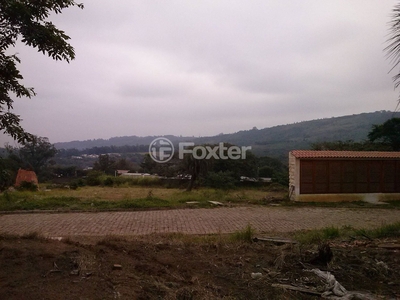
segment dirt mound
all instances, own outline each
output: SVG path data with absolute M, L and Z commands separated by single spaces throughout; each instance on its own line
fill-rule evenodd
M 326 267 L 306 264 L 319 253 L 317 245 L 305 247 L 294 245 L 286 245 L 278 246 L 264 242 L 250 243 L 232 242 L 220 237 L 211 237 L 163 236 L 156 235 L 130 240 L 108 238 L 96 243 L 84 244 L 69 240 L 65 241 L 46 240 L 39 238 L 1 238 L 0 243 L 0 299 L 221 299 L 319 299 L 319 296 L 272 287 L 272 284 L 291 285 L 322 292 L 325 284 L 321 279 L 305 269 L 318 268 L 329 270 L 346 289 L 369 292 L 387 298 L 400 297 L 400 261 L 399 250 L 394 247 L 380 247 L 383 241 L 351 242 L 331 244 L 333 257 Z

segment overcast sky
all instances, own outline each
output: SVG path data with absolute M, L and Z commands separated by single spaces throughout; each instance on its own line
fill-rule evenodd
M 167 135 L 204 136 L 250 129 L 254 127 L 261 128 L 307 120 L 382 110 L 395 110 L 399 91 L 394 91 L 390 61 L 385 58 L 385 49 L 391 13 L 396 1 L 368 0 L 301 1 L 285 0 L 240 0 L 181 1 L 125 0 L 114 1 L 84 0 L 85 9 L 71 8 L 52 18 L 55 24 L 69 35 L 76 52 L 76 59 L 71 62 L 56 62 L 33 49 L 20 44 L 7 52 L 18 54 L 22 61 L 19 67 L 24 77 L 24 84 L 35 88 L 37 96 L 32 99 L 16 99 L 14 111 L 22 116 L 24 129 L 34 134 L 47 137 L 53 142 L 102 138 L 130 135 Z M 0 134 L 1 145 L 8 139 Z

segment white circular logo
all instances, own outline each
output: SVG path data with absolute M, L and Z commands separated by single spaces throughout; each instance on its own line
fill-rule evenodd
M 174 147 L 172 143 L 169 139 L 162 137 L 154 139 L 150 144 L 149 147 L 149 154 L 152 159 L 156 162 L 161 163 L 165 163 L 171 160 L 174 154 Z

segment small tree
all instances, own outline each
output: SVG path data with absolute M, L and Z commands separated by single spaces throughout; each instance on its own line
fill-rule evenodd
M 238 181 L 234 174 L 232 172 L 228 171 L 222 172 L 224 171 L 220 171 L 218 172 L 208 172 L 206 177 L 204 180 L 204 184 L 209 187 L 217 189 L 223 189 L 227 190 L 230 189 L 234 189 Z
M 246 159 L 227 159 L 210 157 L 209 159 L 197 159 L 196 156 L 191 153 L 186 154 L 181 164 L 182 171 L 191 175 L 191 179 L 187 189 L 188 191 L 192 190 L 196 183 L 200 179 L 204 179 L 204 181 L 207 185 L 215 187 L 219 185 L 223 188 L 227 188 L 228 186 L 232 186 L 239 181 L 241 176 L 257 177 L 257 158 L 250 152 L 246 152 Z M 234 145 L 227 143 L 223 144 L 224 149 L 222 154 L 226 157 L 228 156 L 228 148 L 234 146 Z M 219 145 L 204 145 L 204 147 L 210 146 L 211 147 L 216 147 Z M 216 180 L 215 184 L 211 183 Z
M 171 177 L 176 176 L 179 170 L 179 161 L 176 154 L 174 156 L 171 160 L 165 163 L 159 163 L 154 161 L 149 154 L 146 154 L 143 159 L 142 163 L 140 165 L 140 172 L 143 172 L 152 174 L 156 174 L 160 176 Z
M 2 191 L 11 186 L 12 182 L 12 175 L 11 170 L 7 169 L 6 162 L 1 156 L 0 158 L 0 191 Z
M 145 154 L 142 162 L 140 165 L 140 171 L 143 172 L 152 174 L 157 172 L 157 166 L 158 164 L 153 160 L 149 154 Z
M 115 164 L 115 169 L 122 170 L 132 170 L 134 168 L 134 164 L 130 161 L 125 158 L 120 158 L 122 159 L 117 160 Z
M 115 170 L 115 163 L 116 163 L 114 159 L 110 158 L 108 154 L 104 154 L 99 156 L 98 161 L 97 161 L 94 163 L 93 170 L 100 171 L 104 172 L 106 174 L 110 174 L 110 175 L 114 174 Z
M 46 137 L 31 136 L 30 141 L 25 143 L 25 145 L 19 148 L 7 146 L 6 148 L 9 155 L 9 159 L 13 160 L 20 167 L 27 169 L 31 169 L 36 172 L 38 176 L 42 174 L 47 167 L 50 160 L 54 157 L 57 152 L 56 148 L 49 141 Z
M 191 191 L 194 187 L 197 180 L 199 179 L 200 175 L 204 175 L 211 169 L 212 161 L 213 160 L 201 159 L 195 159 L 191 153 L 190 155 L 186 155 L 183 160 L 184 170 L 190 174 L 190 181 L 188 186 L 186 190 Z

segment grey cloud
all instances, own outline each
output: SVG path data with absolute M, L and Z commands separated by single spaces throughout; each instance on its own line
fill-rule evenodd
M 38 96 L 32 100 L 16 99 L 15 111 L 24 119 L 23 124 L 29 132 L 49 137 L 52 142 L 126 135 L 159 135 L 163 134 L 206 135 L 232 132 L 256 126 L 260 128 L 310 119 L 395 108 L 398 91 L 394 91 L 389 72 L 390 66 L 383 53 L 391 11 L 396 1 L 339 0 L 335 1 L 263 1 L 259 0 L 241 1 L 153 1 L 120 0 L 117 5 L 106 1 L 85 0 L 85 10 L 71 9 L 53 17 L 54 23 L 69 34 L 77 56 L 71 63 L 55 62 L 35 51 L 19 45 L 13 51 L 20 53 L 21 69 L 26 85 L 35 87 Z

